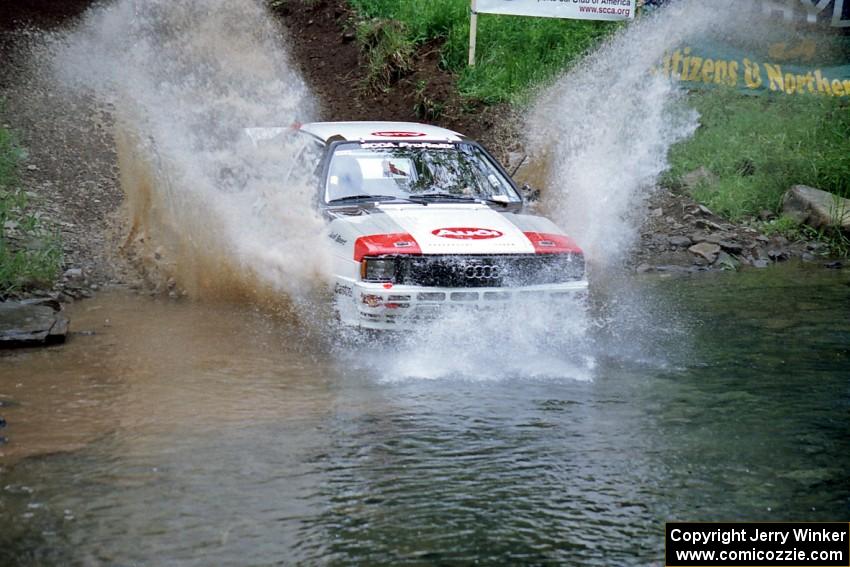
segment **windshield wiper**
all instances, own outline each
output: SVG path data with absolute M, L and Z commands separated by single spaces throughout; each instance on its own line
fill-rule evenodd
M 334 204 L 352 201 L 371 200 L 375 201 L 398 200 L 408 200 L 400 197 L 388 195 L 381 195 L 359 194 L 330 200 L 327 204 Z
M 483 198 L 482 201 L 489 204 L 499 205 L 505 207 L 507 207 L 513 203 L 512 201 L 504 200 L 500 200 L 489 198 Z
M 437 200 L 448 200 L 457 201 L 474 202 L 478 200 L 473 197 L 460 196 L 448 193 L 428 193 L 410 196 L 409 200 L 416 202 L 418 200 L 424 201 Z

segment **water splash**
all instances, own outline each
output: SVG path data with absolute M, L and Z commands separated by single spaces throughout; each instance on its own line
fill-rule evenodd
M 597 50 L 543 91 L 528 113 L 525 131 L 534 135 L 526 142 L 530 152 L 548 162 L 545 199 L 552 216 L 582 243 L 595 267 L 616 267 L 635 243 L 645 209 L 643 205 L 655 186 L 659 175 L 668 168 L 667 153 L 672 145 L 692 135 L 698 126 L 698 114 L 687 106 L 682 88 L 654 71 L 666 53 L 689 41 L 721 31 L 731 36 L 752 34 L 752 21 L 742 15 L 741 6 L 727 0 L 711 1 L 682 0 L 671 4 L 621 30 Z
M 59 41 L 54 60 L 55 73 L 68 85 L 91 92 L 114 110 L 122 182 L 126 195 L 131 223 L 128 242 L 162 285 L 177 286 L 196 296 L 286 294 L 294 298 L 306 296 L 317 276 L 326 271 L 327 259 L 319 237 L 323 224 L 311 205 L 312 193 L 306 180 L 289 178 L 299 145 L 285 127 L 297 121 L 309 120 L 315 104 L 289 59 L 279 30 L 259 0 L 120 0 L 89 12 L 81 25 Z M 253 127 L 282 127 L 279 135 L 263 142 L 251 138 L 244 129 Z
M 398 336 L 364 334 L 352 332 L 345 343 L 337 345 L 338 354 L 349 368 L 362 370 L 388 383 L 420 379 L 425 380 L 456 379 L 474 381 L 496 381 L 516 379 L 592 381 L 596 364 L 588 330 L 591 324 L 585 298 L 576 296 L 572 301 L 562 297 L 556 305 L 533 301 L 509 304 L 485 311 L 467 308 L 446 312 L 436 319 Z M 370 352 L 368 357 L 361 356 L 364 350 Z

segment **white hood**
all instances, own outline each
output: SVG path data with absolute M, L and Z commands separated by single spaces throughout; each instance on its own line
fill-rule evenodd
M 531 242 L 520 229 L 505 216 L 485 205 L 473 205 L 431 204 L 426 207 L 419 205 L 381 205 L 380 210 L 387 215 L 406 233 L 410 234 L 418 244 L 423 254 L 533 254 L 535 250 Z

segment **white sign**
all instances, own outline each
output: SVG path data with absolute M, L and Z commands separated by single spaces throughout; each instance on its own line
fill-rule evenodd
M 636 10 L 636 0 L 477 0 L 475 11 L 481 13 L 559 18 L 597 20 L 625 20 L 634 18 Z

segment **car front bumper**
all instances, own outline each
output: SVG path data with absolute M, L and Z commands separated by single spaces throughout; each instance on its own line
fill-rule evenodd
M 335 300 L 340 319 L 344 324 L 368 329 L 387 330 L 399 330 L 412 329 L 426 321 L 433 320 L 442 314 L 452 310 L 487 311 L 530 302 L 548 304 L 584 297 L 588 288 L 588 281 L 582 280 L 564 283 L 517 287 L 448 288 L 395 285 L 354 281 L 338 277 L 335 289 Z

